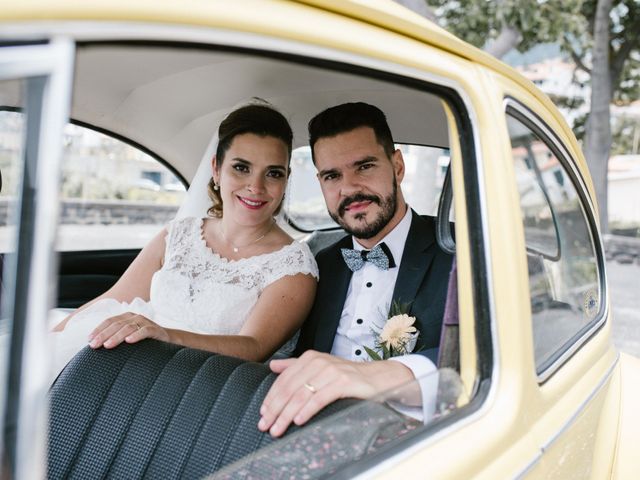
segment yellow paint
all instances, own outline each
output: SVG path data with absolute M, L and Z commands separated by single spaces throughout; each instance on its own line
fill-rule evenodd
M 534 361 L 527 267 L 524 255 L 524 236 L 502 99 L 510 95 L 532 109 L 561 138 L 585 180 L 591 199 L 595 198 L 591 180 L 575 137 L 550 100 L 519 74 L 498 61 L 392 3 L 378 0 L 284 2 L 276 0 L 183 0 L 91 0 L 0 0 L 0 22 L 9 27 L 22 26 L 39 38 L 41 28 L 47 31 L 57 22 L 113 22 L 199 29 L 212 28 L 263 35 L 387 62 L 446 79 L 460 86 L 466 95 L 467 105 L 474 117 L 478 160 L 482 161 L 484 201 L 487 208 L 488 244 L 494 312 L 496 368 L 489 398 L 479 410 L 461 418 L 445 432 L 435 434 L 424 446 L 379 474 L 379 478 L 512 478 L 528 468 L 529 478 L 562 478 L 580 471 L 597 479 L 611 471 L 614 478 L 631 478 L 640 471 L 637 439 L 640 426 L 640 361 L 625 356 L 616 364 L 617 354 L 611 344 L 609 323 L 596 333 L 557 373 L 541 386 L 537 380 Z M 445 105 L 450 128 L 456 220 L 461 346 L 461 375 L 468 394 L 476 388 L 477 348 L 475 343 L 472 275 L 463 168 L 453 115 Z M 606 461 L 613 455 L 610 439 L 619 439 L 614 462 Z M 548 444 L 549 448 L 543 456 L 540 449 Z

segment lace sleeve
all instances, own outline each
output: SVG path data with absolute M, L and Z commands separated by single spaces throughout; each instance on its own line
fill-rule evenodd
M 165 247 L 163 263 L 170 263 L 176 254 L 176 245 L 180 245 L 184 242 L 186 237 L 188 237 L 189 231 L 195 228 L 195 224 L 200 220 L 193 217 L 187 217 L 170 220 L 165 226 L 167 232 L 165 236 Z
M 169 257 L 170 248 L 172 235 L 174 227 L 177 222 L 175 219 L 165 224 L 166 233 L 165 238 L 165 247 L 164 254 L 163 263 L 166 262 Z
M 283 250 L 281 256 L 279 255 L 265 266 L 264 277 L 264 287 L 286 276 L 295 275 L 302 273 L 311 275 L 318 280 L 319 273 L 317 264 L 314 257 L 307 244 L 298 242 L 294 242 L 291 247 Z

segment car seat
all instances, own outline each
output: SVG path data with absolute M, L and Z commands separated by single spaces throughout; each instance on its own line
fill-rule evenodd
M 85 348 L 69 363 L 55 381 L 50 391 L 50 418 L 48 464 L 48 479 L 117 478 L 201 478 L 273 442 L 272 436 L 258 431 L 259 411 L 263 399 L 275 378 L 267 365 L 152 340 L 146 340 L 132 345 L 124 344 L 113 350 Z M 312 423 L 353 404 L 357 400 L 341 400 L 328 406 L 314 418 Z M 293 425 L 286 435 L 300 428 Z

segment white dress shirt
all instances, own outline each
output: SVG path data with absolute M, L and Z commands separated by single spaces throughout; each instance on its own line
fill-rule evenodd
M 387 319 L 392 300 L 393 293 L 412 219 L 412 210 L 407 206 L 407 212 L 398 225 L 379 242 L 387 245 L 392 254 L 396 266 L 387 270 L 381 269 L 369 262 L 365 262 L 363 267 L 352 274 L 339 324 L 332 347 L 331 354 L 353 361 L 369 361 L 370 359 L 363 346 L 374 348 L 375 333 L 380 332 Z M 420 383 L 423 394 L 423 415 L 412 412 L 405 412 L 426 419 L 430 418 L 435 408 L 435 395 L 437 387 L 437 367 L 424 355 L 410 354 L 400 357 L 395 357 L 391 360 L 400 362 L 409 368 Z M 360 250 L 366 249 L 353 237 L 353 249 Z

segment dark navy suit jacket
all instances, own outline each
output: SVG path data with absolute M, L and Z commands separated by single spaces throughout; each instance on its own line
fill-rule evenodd
M 392 299 L 402 304 L 410 304 L 409 314 L 416 317 L 416 326 L 420 332 L 417 345 L 422 350 L 418 352 L 425 355 L 435 362 L 440 338 L 449 274 L 453 257 L 440 249 L 435 238 L 435 217 L 423 217 L 412 211 L 412 220 L 401 262 Z M 298 356 L 309 349 L 330 353 L 345 301 L 352 273 L 345 264 L 341 254 L 341 248 L 353 248 L 352 236 L 346 236 L 334 244 L 319 252 L 316 257 L 320 272 L 320 276 L 314 304 L 310 313 L 302 327 L 294 355 Z

